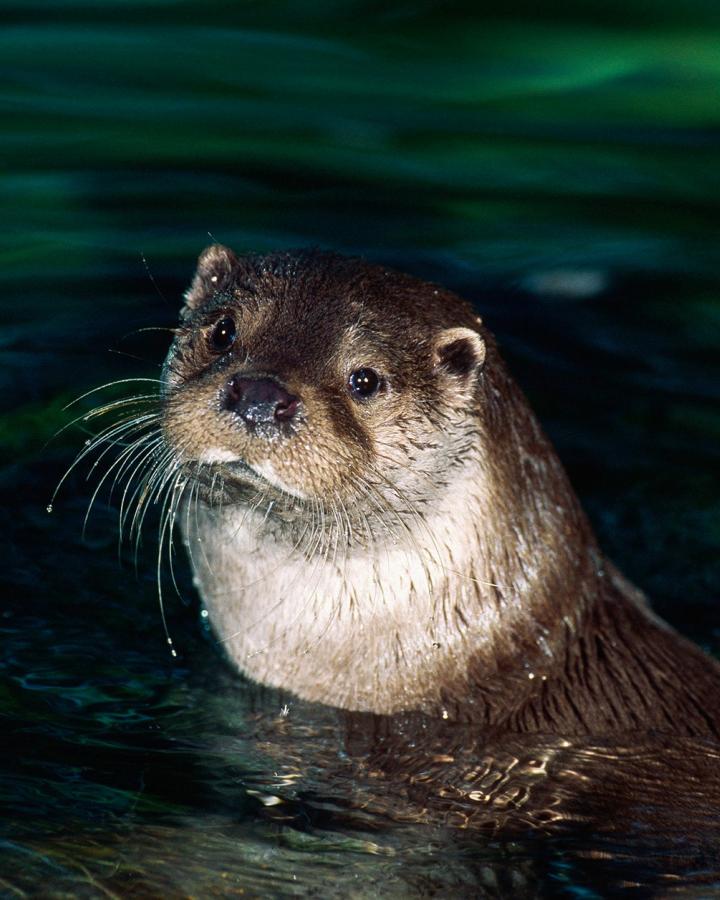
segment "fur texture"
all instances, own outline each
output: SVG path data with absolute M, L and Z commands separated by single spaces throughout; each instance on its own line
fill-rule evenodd
M 176 464 L 189 474 L 185 511 L 179 516 L 201 594 L 218 637 L 234 664 L 252 678 L 337 707 L 385 713 L 412 710 L 482 721 L 488 729 L 598 733 L 640 726 L 689 734 L 718 734 L 720 668 L 652 616 L 642 596 L 605 562 L 558 459 L 499 355 L 492 336 L 464 300 L 431 284 L 354 259 L 308 252 L 241 258 L 215 245 L 202 255 L 164 371 L 163 434 Z M 258 430 L 222 407 L 227 381 L 238 374 L 274 378 L 301 401 L 293 421 Z M 379 390 L 369 398 L 353 397 L 348 380 L 361 368 L 379 373 Z M 230 350 L 213 350 L 211 329 L 229 316 L 238 332 Z

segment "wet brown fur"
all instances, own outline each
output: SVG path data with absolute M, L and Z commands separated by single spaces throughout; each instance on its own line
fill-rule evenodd
M 164 434 L 180 461 L 205 488 L 194 495 L 196 526 L 185 530 L 193 563 L 218 631 L 237 665 L 255 678 L 336 706 L 385 713 L 416 709 L 446 718 L 481 722 L 489 731 L 603 734 L 642 728 L 698 737 L 720 733 L 720 666 L 654 616 L 642 596 L 604 559 L 560 463 L 500 357 L 492 336 L 465 301 L 436 286 L 356 259 L 309 252 L 240 258 L 216 245 L 202 255 L 165 368 Z M 281 656 L 253 669 L 264 650 L 232 649 L 253 612 L 290 616 L 293 588 L 262 578 L 240 601 L 234 591 L 247 565 L 278 579 L 275 560 L 285 558 L 305 560 L 307 583 L 324 567 L 343 589 L 329 612 L 311 592 L 298 600 L 298 630 L 308 630 L 305 643 L 283 623 L 265 625 Z M 251 435 L 217 404 L 227 379 L 238 371 L 272 375 L 303 400 L 296 422 L 270 440 Z M 353 573 L 380 567 L 388 548 L 401 543 L 408 553 L 431 553 L 438 534 L 440 562 L 425 565 L 431 605 L 423 602 L 425 586 L 412 569 L 406 580 L 408 597 L 388 596 L 377 609 L 364 582 L 352 583 Z M 347 375 L 360 365 L 371 365 L 386 376 L 386 386 L 374 400 L 358 404 L 347 392 Z M 270 483 L 248 475 L 249 486 L 221 461 L 204 465 L 200 457 L 210 447 L 237 454 L 253 466 L 271 465 Z M 230 354 L 216 354 L 208 345 L 209 330 L 224 314 L 235 317 L 239 337 Z M 229 535 L 232 520 L 258 540 L 233 545 Z M 250 505 L 249 522 L 231 516 Z M 281 585 L 270 599 L 262 594 L 269 584 Z M 455 490 L 461 502 L 442 506 Z

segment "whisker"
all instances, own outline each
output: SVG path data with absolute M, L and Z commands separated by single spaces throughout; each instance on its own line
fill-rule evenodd
M 128 459 L 132 460 L 137 452 L 141 452 L 143 447 L 147 441 L 152 439 L 152 433 L 143 435 L 124 449 L 107 469 L 99 480 L 97 485 L 90 499 L 83 523 L 82 534 L 83 540 L 85 537 L 88 520 L 97 497 L 101 489 L 115 469 L 118 465 L 121 469 Z M 103 456 L 117 443 L 115 442 L 101 455 Z M 99 460 L 93 464 L 93 471 L 99 462 Z
M 172 581 L 178 597 L 181 597 L 175 576 L 172 561 L 172 533 L 174 524 L 175 506 L 178 499 L 178 490 L 181 495 L 187 482 L 183 478 L 182 468 L 178 468 L 173 477 L 168 481 L 160 517 L 156 574 L 158 599 L 161 618 L 167 644 L 171 649 L 171 656 L 178 657 L 170 634 L 166 616 L 162 584 L 162 564 L 163 548 L 166 537 L 168 542 L 168 557 Z
M 137 423 L 137 419 L 133 419 L 118 425 L 114 425 L 107 428 L 94 438 L 88 441 L 83 449 L 67 469 L 58 482 L 54 490 L 50 500 L 49 507 L 53 506 L 60 490 L 68 478 L 87 457 L 110 438 L 118 435 L 127 430 L 129 434 Z
M 68 409 L 79 402 L 97 392 L 121 385 L 133 383 L 149 383 L 162 385 L 162 379 L 146 377 L 135 377 L 131 378 L 119 379 L 96 387 L 80 395 L 66 405 L 63 409 Z
M 86 422 L 112 411 L 123 407 L 146 402 L 157 401 L 157 395 L 136 395 L 111 402 L 102 406 L 96 407 L 79 415 L 65 424 L 53 433 L 44 446 L 44 449 L 63 432 L 80 422 Z M 68 409 L 70 404 L 62 409 Z
M 128 475 L 121 499 L 119 510 L 119 523 L 118 552 L 121 553 L 128 516 L 139 493 L 142 488 L 143 480 L 139 481 L 128 501 L 128 494 L 138 473 L 148 464 L 152 465 L 151 458 L 157 454 L 158 448 L 163 444 L 163 435 L 158 435 L 150 441 L 144 451 L 140 449 L 135 457 L 131 457 L 135 465 Z M 132 464 L 126 461 L 123 465 L 126 472 Z M 120 476 L 120 470 L 116 475 L 117 480 Z

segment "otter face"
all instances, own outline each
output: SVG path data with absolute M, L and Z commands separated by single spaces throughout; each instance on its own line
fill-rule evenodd
M 387 509 L 430 502 L 473 444 L 473 427 L 485 350 L 477 319 L 463 302 L 424 283 L 357 261 L 328 254 L 304 253 L 239 259 L 228 249 L 215 245 L 203 252 L 182 313 L 181 324 L 165 364 L 163 429 L 167 444 L 204 488 L 227 503 L 248 502 L 259 495 L 283 501 L 277 506 L 287 514 L 307 504 L 340 503 L 347 518 L 362 507 L 365 520 Z

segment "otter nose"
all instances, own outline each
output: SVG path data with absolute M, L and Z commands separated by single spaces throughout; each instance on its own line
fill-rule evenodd
M 236 374 L 227 385 L 223 405 L 226 410 L 237 413 L 249 424 L 263 424 L 289 421 L 294 417 L 300 402 L 299 398 L 288 391 L 272 378 Z

